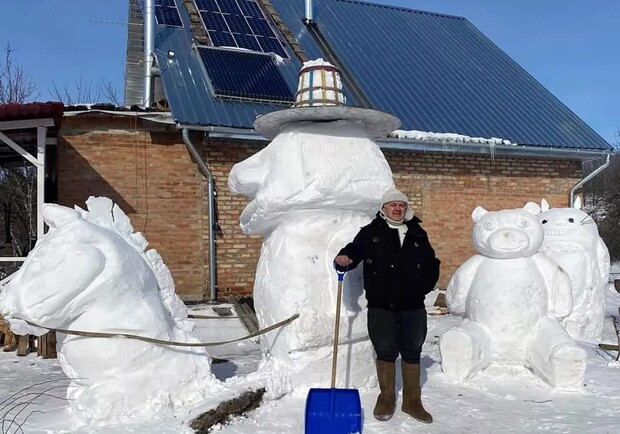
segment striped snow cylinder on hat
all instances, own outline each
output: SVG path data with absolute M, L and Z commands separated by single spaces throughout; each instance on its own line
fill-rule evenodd
M 339 69 L 333 65 L 320 58 L 312 61 L 305 62 L 299 73 L 298 89 L 296 94 L 294 106 L 297 108 L 302 107 L 341 106 L 345 105 L 345 98 L 342 89 L 342 83 Z

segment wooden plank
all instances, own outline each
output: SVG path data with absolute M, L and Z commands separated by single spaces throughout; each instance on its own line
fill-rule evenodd
M 242 323 L 246 329 L 250 333 L 254 333 L 258 331 L 258 323 L 255 314 L 242 299 L 240 296 L 232 295 L 228 297 L 227 301 L 233 305 Z

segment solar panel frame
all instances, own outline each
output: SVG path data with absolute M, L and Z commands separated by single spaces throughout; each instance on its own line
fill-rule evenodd
M 201 11 L 200 14 L 204 24 L 206 28 L 211 30 L 218 31 L 230 31 L 225 19 L 221 13 L 205 11 Z
M 231 15 L 223 14 L 224 18 L 230 29 L 232 33 L 251 34 L 252 29 L 250 28 L 245 17 L 237 15 Z
M 170 27 L 184 27 L 179 13 L 177 7 L 159 6 L 155 6 L 155 17 L 157 24 Z
M 175 1 L 176 0 L 154 0 L 155 6 L 163 6 L 172 7 L 176 8 L 177 7 Z
M 289 56 L 283 44 L 268 18 L 255 0 L 194 0 L 204 27 L 210 37 L 212 45 L 216 47 L 226 46 L 242 48 L 265 53 L 274 53 L 287 60 Z
M 219 6 L 217 4 L 216 0 L 195 0 L 196 5 L 198 10 L 205 11 L 220 12 Z
M 245 17 L 249 17 L 260 18 L 264 18 L 264 14 L 258 5 L 255 1 L 250 1 L 242 0 L 238 2 L 238 3 L 241 10 Z
M 239 47 L 255 51 L 261 52 L 262 50 L 257 40 L 254 36 L 246 34 L 232 34 Z
M 250 17 L 246 19 L 254 35 L 258 36 L 271 37 L 273 34 L 273 32 L 267 21 L 268 20 L 253 18 Z
M 256 38 L 261 46 L 263 52 L 267 53 L 272 52 L 284 58 L 288 57 L 286 53 L 285 53 L 279 40 L 275 38 L 258 36 Z
M 216 31 L 209 31 L 208 33 L 212 42 L 217 46 L 230 47 L 236 47 L 237 45 L 235 40 L 233 37 L 232 33 L 228 32 Z
M 198 52 L 216 97 L 269 101 L 288 104 L 293 101 L 294 95 L 281 74 L 272 54 L 208 47 L 197 47 Z
M 217 0 L 218 5 L 222 13 L 227 13 L 235 15 L 240 15 L 243 13 L 242 12 L 238 5 L 236 0 Z

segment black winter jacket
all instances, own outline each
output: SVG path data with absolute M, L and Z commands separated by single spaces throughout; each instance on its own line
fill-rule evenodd
M 401 248 L 398 231 L 389 227 L 386 221 L 378 213 L 375 219 L 369 224 L 361 229 L 352 242 L 347 245 L 340 251 L 338 255 L 346 255 L 354 261 L 348 268 L 353 269 L 364 260 L 364 286 L 369 308 L 380 308 L 394 310 L 410 310 L 424 308 L 424 296 L 434 289 L 439 277 L 440 262 L 437 258 L 426 233 L 419 224 L 421 220 L 416 217 L 405 223 L 408 229 Z

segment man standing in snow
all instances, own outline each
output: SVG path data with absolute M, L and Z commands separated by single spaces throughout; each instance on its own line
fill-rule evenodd
M 396 404 L 395 387 L 395 362 L 400 353 L 402 358 L 403 392 L 402 411 L 423 423 L 432 423 L 432 417 L 424 408 L 421 401 L 420 370 L 420 355 L 427 331 L 427 315 L 424 303 L 425 295 L 433 289 L 439 277 L 440 262 L 436 257 L 427 235 L 420 225 L 420 221 L 409 208 L 407 196 L 397 189 L 389 189 L 382 197 L 380 210 L 374 220 L 358 232 L 353 241 L 345 246 L 334 259 L 337 268 L 341 271 L 354 268 L 364 260 L 364 287 L 368 304 L 368 332 L 377 356 L 376 365 L 380 391 L 373 414 L 377 420 L 387 421 L 393 416 Z

